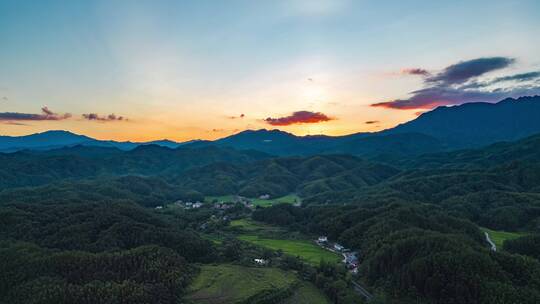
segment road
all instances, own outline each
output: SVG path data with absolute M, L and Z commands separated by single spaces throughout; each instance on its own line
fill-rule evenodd
M 352 281 L 353 287 L 356 293 L 363 297 L 368 301 L 370 301 L 373 297 L 366 289 L 362 287 L 359 283 Z M 319 243 L 315 241 L 315 243 L 321 247 L 322 248 L 328 250 L 337 254 L 340 254 L 340 252 L 338 252 L 328 247 L 324 246 L 323 246 Z M 341 253 L 341 254 L 344 258 L 343 263 L 345 263 L 346 257 L 345 253 Z
M 484 232 L 485 234 L 486 239 L 489 244 L 490 244 L 491 248 L 492 251 L 496 251 L 497 249 L 496 245 L 493 243 L 489 236 L 488 232 Z
M 362 296 L 368 301 L 370 301 L 373 297 L 370 293 L 359 284 L 353 281 L 352 283 L 355 291 Z

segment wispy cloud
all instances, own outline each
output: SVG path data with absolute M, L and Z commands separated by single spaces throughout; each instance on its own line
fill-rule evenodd
M 92 121 L 104 122 L 121 121 L 127 121 L 128 119 L 122 116 L 118 116 L 114 114 L 110 114 L 105 116 L 100 116 L 99 114 L 95 113 L 89 113 L 87 114 L 82 114 L 82 117 L 87 120 Z
M 11 121 L 4 121 L 6 122 L 2 122 L 2 124 L 9 125 L 24 126 L 28 126 L 28 124 L 19 122 Z
M 243 114 L 241 114 L 237 116 L 227 116 L 227 118 L 232 119 L 241 119 L 245 117 L 245 114 L 241 113 Z
M 499 77 L 485 81 L 479 81 L 478 78 L 494 71 L 503 69 L 513 64 L 516 59 L 504 57 L 489 57 L 460 62 L 449 66 L 434 75 L 424 73 L 424 88 L 411 92 L 409 98 L 376 103 L 371 105 L 375 107 L 383 107 L 397 109 L 431 109 L 439 106 L 460 104 L 470 102 L 494 102 L 507 97 L 518 97 L 526 95 L 535 95 L 540 94 L 540 85 L 529 81 L 540 78 L 540 72 L 531 72 Z M 496 86 L 510 81 L 512 85 Z M 421 69 L 412 73 L 421 73 Z
M 427 82 L 433 83 L 446 84 L 446 85 L 463 83 L 473 78 L 480 76 L 489 72 L 505 68 L 509 66 L 515 62 L 516 59 L 504 57 L 490 57 L 488 58 L 480 58 L 466 61 L 462 61 L 453 65 L 447 67 L 439 73 L 426 79 Z
M 285 126 L 295 124 L 299 124 L 316 123 L 329 121 L 334 119 L 320 112 L 302 111 L 297 111 L 290 115 L 285 117 L 273 118 L 269 117 L 263 120 L 268 124 L 276 126 Z
M 43 121 L 52 120 L 54 121 L 67 119 L 73 116 L 69 113 L 60 114 L 52 111 L 47 107 L 43 107 L 40 114 L 27 113 L 13 112 L 4 112 L 0 113 L 0 121 L 6 122 L 23 121 Z
M 407 68 L 401 70 L 401 74 L 410 75 L 414 75 L 427 76 L 431 75 L 430 72 L 425 69 L 419 68 Z

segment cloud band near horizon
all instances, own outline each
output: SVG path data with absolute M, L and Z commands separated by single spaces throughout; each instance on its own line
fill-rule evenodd
M 73 116 L 69 113 L 62 114 L 56 113 L 50 110 L 48 107 L 45 106 L 41 108 L 41 113 L 37 114 L 33 113 L 7 112 L 0 113 L 0 121 L 8 122 L 17 121 L 55 121 L 67 119 Z
M 412 109 L 430 109 L 440 106 L 461 104 L 471 102 L 494 102 L 509 97 L 518 97 L 526 95 L 540 95 L 540 84 L 534 81 L 540 79 L 540 71 L 523 73 L 498 77 L 487 81 L 479 81 L 478 78 L 491 72 L 504 69 L 515 63 L 516 59 L 507 57 L 488 57 L 464 61 L 448 66 L 438 73 L 433 75 L 423 69 L 418 68 L 403 70 L 401 73 L 424 76 L 424 88 L 411 92 L 409 98 L 376 103 L 371 104 L 372 107 L 380 107 L 405 110 Z M 506 82 L 506 86 L 499 85 Z

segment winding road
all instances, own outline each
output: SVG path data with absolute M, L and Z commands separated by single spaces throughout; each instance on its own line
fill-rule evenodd
M 485 233 L 486 241 L 490 244 L 491 248 L 492 251 L 496 251 L 497 249 L 497 248 L 495 244 L 490 238 L 488 232 L 483 232 Z

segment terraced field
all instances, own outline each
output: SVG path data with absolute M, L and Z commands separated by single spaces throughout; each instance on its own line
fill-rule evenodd
M 238 303 L 266 292 L 288 290 L 301 282 L 294 273 L 285 271 L 275 268 L 266 268 L 248 267 L 226 264 L 219 265 L 206 265 L 202 266 L 201 272 L 189 288 L 188 294 L 185 300 L 195 303 L 210 304 L 233 303 Z
M 331 304 L 330 300 L 319 290 L 312 284 L 307 282 L 305 282 L 297 288 L 294 294 L 280 303 L 281 304 Z
M 286 298 L 276 303 L 285 304 L 329 304 L 330 302 L 324 294 L 311 283 L 299 280 L 293 272 L 288 272 L 275 268 L 265 268 L 249 267 L 227 264 L 220 264 L 218 265 L 203 265 L 200 273 L 189 288 L 188 293 L 185 299 L 188 303 L 217 304 L 241 303 L 249 299 L 253 299 L 261 295 L 267 295 L 273 292 L 288 291 Z

